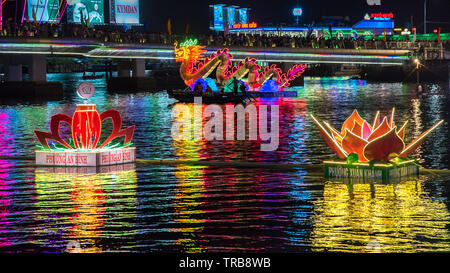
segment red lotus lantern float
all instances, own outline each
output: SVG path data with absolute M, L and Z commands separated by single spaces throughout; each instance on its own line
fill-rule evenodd
M 100 114 L 97 112 L 95 104 L 80 104 L 77 108 L 72 117 L 65 114 L 58 114 L 51 117 L 50 124 L 50 132 L 34 131 L 37 138 L 43 149 L 36 152 L 36 163 L 40 165 L 91 166 L 106 165 L 135 162 L 135 148 L 130 147 L 136 125 L 134 125 L 122 130 L 122 119 L 119 111 L 115 110 L 108 110 Z M 77 89 L 79 96 L 86 99 L 93 96 L 95 89 L 92 84 L 86 83 L 82 83 Z M 111 119 L 113 124 L 112 132 L 106 140 L 99 144 L 101 135 L 102 123 L 107 119 Z M 60 135 L 60 127 L 62 123 L 66 123 L 70 126 L 72 139 L 71 144 L 67 143 Z M 53 141 L 65 147 L 61 149 L 51 148 L 48 142 L 49 140 Z M 123 145 L 111 144 L 111 142 L 120 137 L 124 137 Z
M 437 123 L 407 145 L 404 144 L 406 121 L 401 127 L 397 127 L 394 121 L 394 115 L 395 109 L 393 109 L 389 119 L 385 116 L 380 122 L 380 115 L 378 111 L 372 124 L 361 118 L 355 109 L 351 116 L 344 122 L 340 132 L 326 122 L 321 122 L 311 115 L 314 122 L 318 127 L 322 137 L 326 143 L 336 154 L 342 160 L 330 160 L 324 161 L 325 175 L 327 177 L 359 179 L 367 180 L 370 179 L 377 179 L 388 180 L 392 178 L 397 178 L 417 176 L 419 171 L 418 165 L 416 161 L 407 157 L 415 151 L 423 142 L 427 136 L 443 122 L 443 119 Z
M 394 115 L 395 109 L 393 109 L 389 121 L 386 116 L 380 123 L 379 112 L 376 113 L 375 119 L 372 125 L 360 117 L 356 109 L 352 114 L 343 124 L 340 132 L 335 129 L 327 122 L 323 122 L 323 126 L 314 116 L 310 116 L 318 127 L 323 138 L 327 144 L 337 155 L 340 159 L 345 159 L 351 154 L 357 154 L 359 161 L 364 162 L 373 160 L 388 161 L 396 157 L 405 158 L 416 150 L 423 142 L 427 136 L 443 122 L 443 119 L 426 131 L 409 144 L 405 146 L 404 140 L 407 121 L 399 128 L 394 124 Z M 324 128 L 327 127 L 330 133 Z

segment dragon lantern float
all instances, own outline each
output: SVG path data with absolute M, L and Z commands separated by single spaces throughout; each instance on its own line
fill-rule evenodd
M 231 64 L 233 57 L 227 48 L 218 50 L 214 52 L 208 57 L 204 58 L 204 54 L 206 53 L 205 46 L 198 45 L 198 41 L 190 39 L 180 44 L 176 41 L 174 50 L 176 62 L 181 62 L 180 71 L 181 77 L 187 86 L 192 86 L 195 82 L 200 81 L 210 86 L 214 90 L 223 89 L 229 82 L 235 78 L 254 90 L 257 91 L 270 81 L 272 88 L 278 89 L 270 91 L 279 91 L 289 86 L 290 82 L 300 75 L 305 71 L 306 65 L 301 64 L 292 66 L 287 73 L 283 73 L 281 69 L 274 65 L 262 67 L 258 64 L 256 59 L 245 58 L 236 65 Z M 216 70 L 216 79 L 207 78 Z

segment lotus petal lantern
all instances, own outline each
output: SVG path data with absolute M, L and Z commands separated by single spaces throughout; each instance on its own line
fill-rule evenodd
M 343 124 L 340 132 L 324 121 L 322 123 L 311 115 L 314 122 L 318 127 L 323 138 L 327 144 L 337 155 L 340 159 L 346 159 L 349 155 L 353 153 L 358 155 L 359 161 L 369 161 L 373 160 L 388 161 L 396 157 L 404 158 L 414 152 L 423 142 L 426 137 L 435 129 L 444 122 L 442 120 L 423 133 L 409 144 L 405 145 L 404 140 L 407 121 L 399 128 L 395 125 L 394 118 L 395 109 L 393 109 L 389 119 L 385 116 L 380 122 L 380 111 L 377 112 L 373 123 L 370 124 L 360 116 L 356 109 Z

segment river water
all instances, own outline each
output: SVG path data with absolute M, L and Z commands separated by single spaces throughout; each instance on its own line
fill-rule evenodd
M 364 252 L 374 248 L 382 252 L 450 251 L 450 177 L 421 176 L 418 180 L 380 184 L 346 183 L 324 180 L 323 174 L 300 168 L 286 170 L 263 168 L 244 168 L 209 166 L 161 166 L 140 164 L 118 168 L 100 174 L 80 173 L 65 169 L 36 168 L 33 161 L 16 158 L 20 156 L 31 157 L 36 146 L 33 129 L 48 130 L 50 117 L 58 113 L 72 114 L 77 104 L 84 103 L 73 92 L 80 79 L 80 74 L 51 74 L 47 80 L 63 81 L 65 89 L 65 100 L 52 102 L 3 104 L 0 108 L 0 252 L 63 252 L 74 246 L 83 252 L 295 252 L 330 251 Z M 279 105 L 280 142 L 277 151 L 262 152 L 258 141 L 242 140 L 213 141 L 201 140 L 175 141 L 171 136 L 173 100 L 165 93 L 109 94 L 104 79 L 92 81 L 98 89 L 92 100 L 100 112 L 113 108 L 122 112 L 124 126 L 137 125 L 133 142 L 137 149 L 137 157 L 143 159 L 178 159 L 316 164 L 332 155 L 309 116 L 313 114 L 338 128 L 354 109 L 371 122 L 377 109 L 385 116 L 395 107 L 397 125 L 409 120 L 406 135 L 406 143 L 441 119 L 450 121 L 449 84 L 426 84 L 422 93 L 413 85 L 398 83 L 367 83 L 363 81 L 334 78 L 306 78 L 305 87 L 298 89 L 298 98 L 258 99 L 256 105 Z M 413 156 L 426 168 L 449 169 L 449 126 L 446 122 L 430 136 Z M 107 123 L 102 126 L 107 133 L 112 125 Z

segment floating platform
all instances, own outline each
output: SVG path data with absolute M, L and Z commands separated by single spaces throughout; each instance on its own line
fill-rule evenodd
M 390 162 L 373 164 L 365 163 L 352 163 L 350 164 L 343 160 L 330 160 L 328 161 L 324 161 L 324 174 L 326 178 L 331 178 L 359 180 L 363 182 L 379 181 L 386 182 L 392 180 L 400 180 L 406 178 L 417 178 L 419 174 L 419 166 L 415 160 L 408 160 L 397 164 L 389 163 Z
M 66 167 L 62 166 L 50 167 L 37 167 L 36 170 L 41 171 L 47 172 L 53 174 L 100 174 L 120 172 L 132 170 L 135 170 L 136 166 L 135 163 L 124 163 L 126 164 L 110 165 L 106 166 L 90 167 Z
M 69 150 L 61 151 L 37 150 L 35 160 L 37 166 L 82 167 L 100 167 L 121 164 L 134 163 L 136 160 L 136 154 L 135 147 L 124 147 L 126 148 L 108 149 L 102 149 L 90 151 L 86 150 Z
M 292 97 L 296 97 L 298 96 L 298 92 L 296 91 L 249 91 L 245 92 L 248 93 L 250 97 Z
M 197 95 L 192 92 L 188 92 L 181 90 L 172 91 L 174 90 L 168 90 L 167 92 L 169 97 L 177 100 L 180 102 L 190 103 L 194 102 L 196 97 L 202 97 L 202 103 L 215 103 L 219 104 L 228 103 L 241 103 L 247 100 L 249 96 L 241 93 L 235 96 L 233 93 L 215 93 L 211 95 Z

